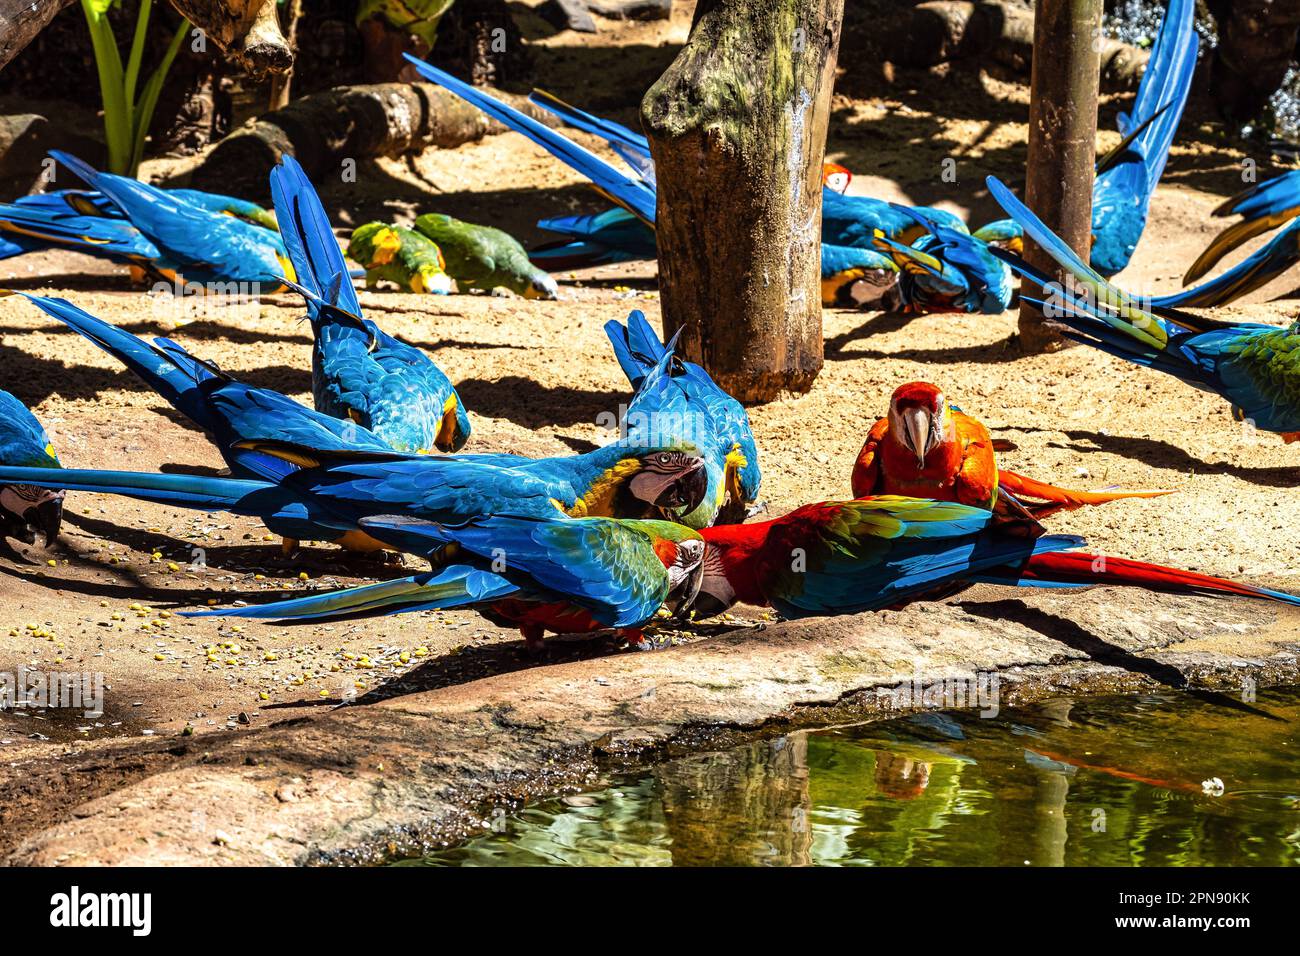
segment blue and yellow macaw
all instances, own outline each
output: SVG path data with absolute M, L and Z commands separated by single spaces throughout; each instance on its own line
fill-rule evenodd
M 1163 172 L 1190 88 L 1197 59 L 1199 39 L 1195 29 L 1195 0 L 1170 0 L 1147 66 L 1140 83 L 1131 114 L 1119 114 L 1119 129 L 1124 138 L 1119 146 L 1100 160 L 1093 190 L 1091 266 L 1102 276 L 1113 276 L 1127 266 L 1145 227 L 1150 198 Z
M 1006 252 L 998 252 L 1011 266 L 1051 292 L 1043 304 L 1045 314 L 1069 327 L 1071 337 L 1134 363 L 1169 373 L 1196 387 L 1219 394 L 1232 404 L 1234 415 L 1265 431 L 1278 432 L 1286 442 L 1300 440 L 1300 319 L 1287 328 L 1254 323 L 1230 325 L 1161 307 L 1146 309 L 1083 262 L 996 178 L 988 177 L 990 193 L 1024 228 L 1026 233 L 1070 274 L 1084 292 L 1080 296 L 1061 288 L 1054 280 Z
M 1256 183 L 1226 200 L 1212 214 L 1217 217 L 1240 215 L 1242 220 L 1223 230 L 1198 257 L 1183 277 L 1183 285 L 1190 284 L 1208 273 L 1224 255 L 1254 237 L 1290 222 L 1300 215 L 1300 170 L 1293 170 L 1260 183 Z
M 1195 0 L 1171 0 L 1158 34 L 1130 114 L 1121 113 L 1117 119 L 1122 141 L 1098 160 L 1092 198 L 1092 244 L 1089 263 L 1096 272 L 1109 278 L 1127 267 L 1144 230 L 1152 194 L 1161 177 L 1189 93 L 1197 59 L 1199 40 L 1194 28 Z M 1013 221 L 1001 220 L 975 231 L 977 237 L 1020 255 L 1023 235 Z
M 386 582 L 263 605 L 186 613 L 194 617 L 225 616 L 295 620 L 393 613 L 435 609 L 475 608 L 497 625 L 519 627 L 529 651 L 539 652 L 545 632 L 576 633 L 615 628 L 634 646 L 647 647 L 642 628 L 665 603 L 690 603 L 700 579 L 704 544 L 698 533 L 678 524 L 663 521 L 586 518 L 567 520 L 486 516 L 454 528 L 421 523 L 417 533 L 426 537 L 434 571 Z M 378 518 L 362 522 L 382 536 L 390 523 L 404 535 L 415 533 L 411 523 L 399 518 Z
M 234 513 L 260 519 L 292 549 L 300 539 L 330 541 L 356 551 L 403 550 L 362 532 L 359 518 L 377 515 L 409 514 L 440 523 L 460 523 L 482 515 L 659 518 L 702 526 L 714 521 L 723 495 L 708 495 L 721 482 L 722 469 L 684 438 L 629 435 L 586 454 L 535 459 L 509 455 L 429 456 L 396 452 L 365 427 L 313 411 L 276 392 L 238 382 L 164 338 L 151 345 L 61 300 L 23 293 L 26 298 L 118 358 L 209 435 L 232 471 L 233 479 L 114 472 L 81 473 L 81 478 L 101 490 L 168 504 Z
M 68 154 L 56 150 L 49 153 L 113 205 L 123 218 L 87 214 L 88 206 L 79 212 L 65 202 L 66 212 L 53 203 L 0 204 L 0 229 L 20 245 L 31 240 L 68 246 L 119 259 L 159 279 L 207 287 L 236 283 L 259 286 L 270 292 L 283 287 L 279 279 L 295 277 L 278 233 L 233 215 L 214 211 L 181 198 L 176 191 L 166 191 L 130 178 L 100 172 Z
M 902 289 L 902 269 L 894 257 L 878 250 L 835 245 L 823 243 L 821 247 L 821 298 L 824 306 L 852 306 L 859 305 L 884 311 L 902 311 L 905 307 Z M 873 291 L 859 303 L 855 298 L 855 293 L 863 288 L 861 282 Z
M 893 212 L 902 214 L 922 230 L 907 243 L 893 240 L 883 231 L 878 231 L 873 241 L 876 249 L 891 256 L 902 276 L 902 310 L 912 312 L 958 312 L 999 314 L 1008 308 L 1012 298 L 1010 270 L 990 253 L 988 244 L 972 236 L 956 217 L 945 216 L 948 222 L 931 218 L 929 214 L 942 211 L 914 209 L 890 203 Z
M 742 521 L 756 503 L 761 479 L 756 442 L 744 407 L 719 387 L 702 367 L 673 355 L 673 343 L 663 344 L 641 311 L 631 311 L 625 324 L 611 319 L 604 327 L 620 366 L 635 391 L 623 420 L 628 433 L 673 434 L 692 437 L 700 447 L 707 449 L 713 465 L 709 468 L 711 490 L 718 506 L 717 522 Z M 720 472 L 720 481 L 713 480 Z
M 529 138 L 588 179 L 594 188 L 626 211 L 631 218 L 604 213 L 597 217 L 570 217 L 546 221 L 568 236 L 569 242 L 545 246 L 535 258 L 539 265 L 560 269 L 628 259 L 652 249 L 656 210 L 656 191 L 653 164 L 646 138 L 614 122 L 586 113 L 547 94 L 535 93 L 531 100 L 579 129 L 602 136 L 628 164 L 631 174 L 620 171 L 585 148 L 507 104 L 429 64 L 407 55 L 408 59 L 426 80 L 439 84 Z M 881 201 L 842 195 L 824 186 L 822 242 L 834 245 L 872 248 L 877 234 L 910 244 L 930 220 L 965 231 L 958 218 L 941 210 L 921 209 L 921 223 Z M 916 302 L 985 304 L 985 290 L 1009 288 L 1005 267 L 994 259 L 971 252 L 948 264 L 944 282 L 930 287 L 931 275 L 924 267 L 914 272 L 915 285 L 925 290 Z M 823 290 L 829 292 L 831 305 L 859 276 L 827 272 L 823 267 Z M 932 245 L 931 257 L 945 253 L 952 245 L 943 241 Z M 961 293 L 951 294 L 951 280 L 955 278 L 961 282 Z M 967 273 L 972 266 L 992 272 Z M 856 273 L 862 266 L 853 262 L 848 271 Z M 1010 302 L 1009 298 L 996 311 L 1003 311 Z
M 609 545 L 613 525 L 645 533 L 645 522 L 549 522 L 543 525 L 489 518 L 460 529 L 430 531 L 440 543 L 457 543 L 456 560 L 467 551 L 471 562 L 404 579 L 252 607 L 191 613 L 289 620 L 475 606 L 498 622 L 520 625 L 530 646 L 537 646 L 544 630 L 579 631 L 619 625 L 607 598 L 593 606 L 594 593 L 627 602 L 629 582 L 640 587 L 621 626 L 637 628 L 653 614 L 656 596 L 680 618 L 708 618 L 742 603 L 773 608 L 785 618 L 833 616 L 890 608 L 949 596 L 977 583 L 1030 587 L 1071 588 L 1098 585 L 1129 586 L 1160 593 L 1240 597 L 1300 606 L 1300 597 L 1190 571 L 1081 551 L 1082 537 L 1040 534 L 1039 526 L 1010 523 L 980 508 L 895 495 L 808 504 L 782 517 L 758 523 L 714 526 L 694 535 L 677 530 L 677 538 L 628 551 Z M 487 558 L 502 553 L 524 555 L 519 571 L 487 575 Z M 658 525 L 651 534 L 671 536 L 671 526 Z M 522 606 L 510 607 L 514 594 L 523 594 Z M 640 643 L 639 628 L 630 639 Z
M 307 305 L 307 316 L 313 329 L 313 393 L 317 410 L 356 422 L 401 452 L 455 451 L 462 447 L 470 434 L 470 423 L 462 402 L 445 373 L 420 350 L 392 337 L 363 316 L 345 261 L 320 200 L 300 164 L 287 154 L 271 173 L 271 190 L 285 245 Z
M 1284 228 L 1261 248 L 1218 276 L 1190 289 L 1153 299 L 1158 306 L 1205 308 L 1228 303 L 1266 284 L 1300 261 L 1300 171 L 1292 171 L 1251 187 L 1225 201 L 1213 213 L 1217 216 L 1239 214 L 1245 217 L 1219 234 L 1188 270 L 1183 279 L 1184 286 L 1206 275 L 1224 255 L 1254 237 L 1284 224 Z
M 56 487 L 43 487 L 22 483 L 0 483 L 0 539 L 11 538 L 30 544 L 35 543 L 37 532 L 43 534 L 47 548 L 53 543 L 60 529 L 64 497 L 63 489 Z M 48 470 L 61 468 L 56 452 L 44 428 L 31 412 L 12 394 L 0 389 L 0 465 Z

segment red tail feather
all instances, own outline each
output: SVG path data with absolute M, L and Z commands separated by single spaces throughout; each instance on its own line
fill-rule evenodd
M 1067 551 L 1036 554 L 1030 557 L 1021 573 L 1021 577 L 1055 582 L 1088 585 L 1104 584 L 1133 586 L 1160 592 L 1180 594 L 1227 594 L 1300 604 L 1300 598 L 1205 574 L 1129 559 L 1099 555 L 1081 551 Z

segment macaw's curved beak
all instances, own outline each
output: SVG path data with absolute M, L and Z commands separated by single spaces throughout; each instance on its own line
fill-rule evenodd
M 453 394 L 447 398 L 444 404 L 444 409 L 439 428 L 434 441 L 435 447 L 446 454 L 456 451 L 463 445 L 465 438 L 461 433 L 459 422 L 459 405 L 457 396 Z
M 658 509 L 691 512 L 703 502 L 707 493 L 708 479 L 703 459 L 688 455 L 680 455 L 670 465 L 641 469 L 631 479 L 627 487 L 636 498 Z
M 932 430 L 932 417 L 926 409 L 913 407 L 905 409 L 900 413 L 908 444 L 916 456 L 918 469 L 923 469 L 925 465 L 925 457 L 931 446 Z
M 25 517 L 30 527 L 44 534 L 46 548 L 50 547 L 56 539 L 60 531 L 64 497 L 61 495 L 48 499 L 26 513 Z

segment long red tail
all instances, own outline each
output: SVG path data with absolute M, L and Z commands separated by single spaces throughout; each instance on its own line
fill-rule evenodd
M 1020 573 L 1020 578 L 1048 583 L 1087 585 L 1106 584 L 1132 586 L 1165 593 L 1213 595 L 1228 594 L 1251 598 L 1271 600 L 1300 606 L 1300 597 L 1204 574 L 1145 562 L 1078 551 L 1033 554 Z
M 1017 498 L 1027 498 L 1047 502 L 1048 508 L 1025 502 L 1038 517 L 1060 510 L 1071 510 L 1087 505 L 1097 505 L 1127 498 L 1152 498 L 1172 493 L 1171 490 L 1155 489 L 1081 491 L 1057 487 L 1019 474 L 999 469 L 998 484 Z

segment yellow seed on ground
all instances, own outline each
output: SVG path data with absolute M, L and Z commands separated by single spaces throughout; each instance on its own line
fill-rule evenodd
M 165 655 L 159 653 L 154 655 L 154 659 L 157 661 L 165 661 L 166 659 Z
M 259 693 L 259 699 L 264 700 L 269 700 L 270 696 L 267 692 L 263 691 Z

